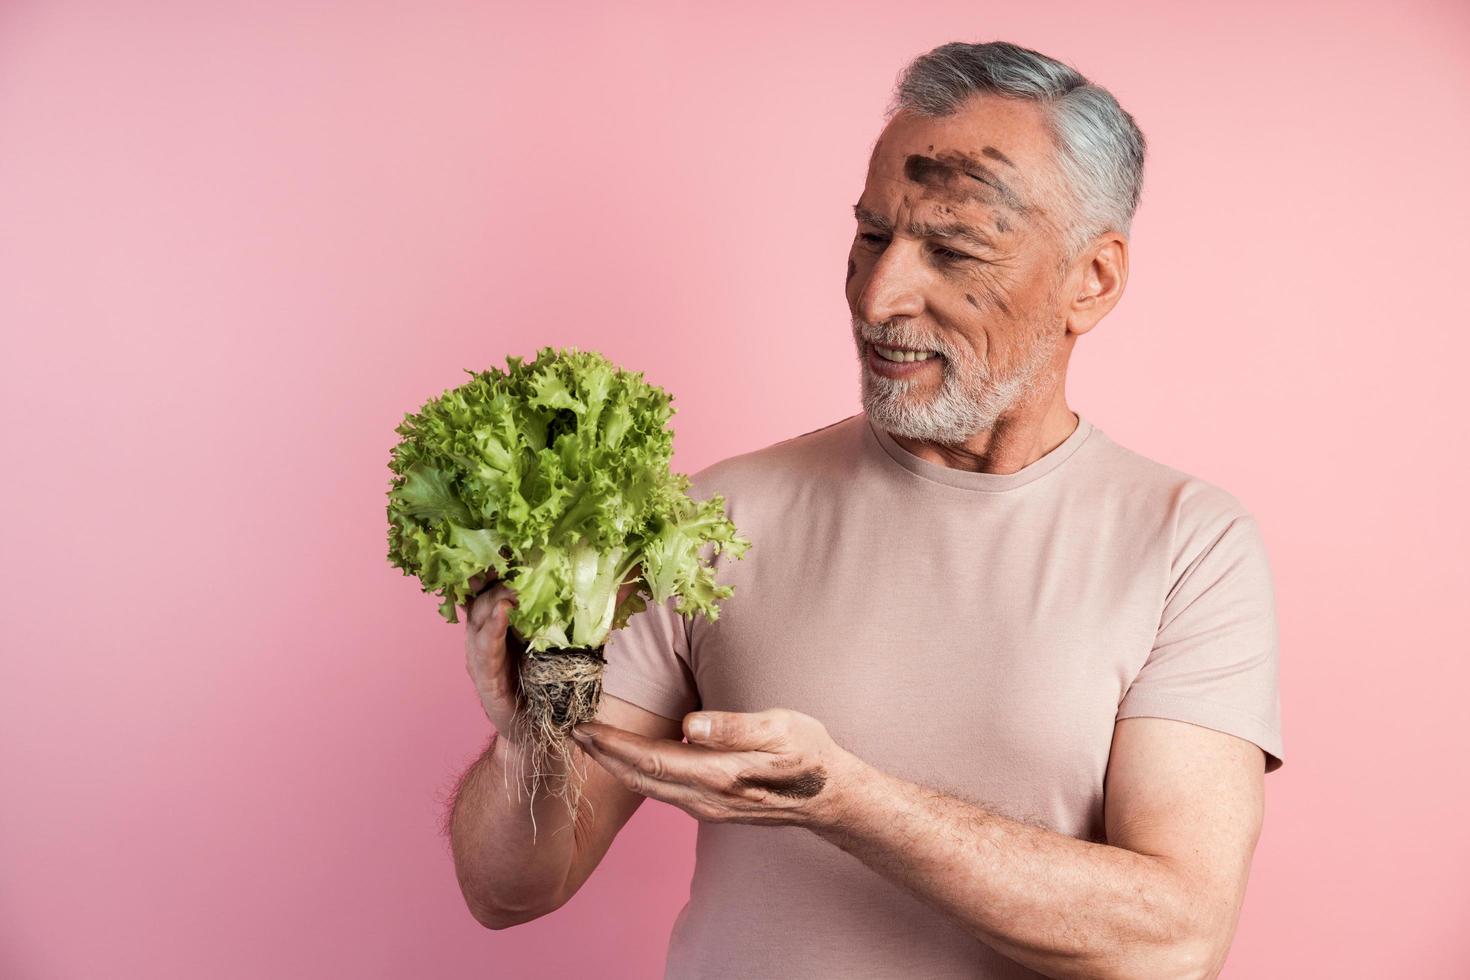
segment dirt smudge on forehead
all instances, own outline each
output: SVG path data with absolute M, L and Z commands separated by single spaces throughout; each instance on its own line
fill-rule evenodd
M 987 146 L 981 151 L 985 156 L 999 161 L 1007 166 L 1014 168 L 1015 164 L 1006 155 L 996 148 L 991 146 Z
M 923 186 L 929 192 L 958 203 L 972 202 L 987 206 L 1000 205 L 1023 217 L 1029 217 L 1037 210 L 1028 204 L 992 169 L 974 155 L 959 151 L 944 151 L 932 156 L 916 153 L 905 157 L 904 174 L 907 179 Z

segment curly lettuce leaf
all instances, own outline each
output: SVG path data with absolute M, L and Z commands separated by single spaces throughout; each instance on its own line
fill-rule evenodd
M 724 551 L 741 558 L 749 545 L 725 514 L 723 500 L 692 501 L 687 476 L 670 472 L 672 397 L 638 373 L 621 370 L 599 353 L 545 347 L 533 362 L 508 356 L 506 371 L 470 372 L 471 380 L 432 399 L 395 429 L 402 438 L 389 457 L 393 477 L 388 494 L 389 561 L 443 599 L 439 611 L 448 622 L 458 622 L 456 609 L 470 597 L 469 579 L 490 571 L 518 594 L 509 621 L 534 649 L 600 646 L 635 613 L 677 595 L 680 614 L 718 618 L 718 603 L 734 590 L 717 583 L 710 557 Z M 620 585 L 633 580 L 638 587 L 622 604 L 616 601 Z

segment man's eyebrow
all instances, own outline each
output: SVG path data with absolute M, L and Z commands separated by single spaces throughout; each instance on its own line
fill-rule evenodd
M 978 247 L 994 247 L 995 242 L 982 232 L 968 225 L 955 221 L 936 223 L 920 221 L 911 221 L 906 228 L 907 233 L 914 237 L 927 237 L 945 239 L 955 239 L 968 242 Z M 853 205 L 853 211 L 856 219 L 891 233 L 893 229 L 893 223 L 885 216 L 860 205 Z

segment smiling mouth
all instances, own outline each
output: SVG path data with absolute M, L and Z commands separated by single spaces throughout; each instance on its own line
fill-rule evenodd
M 877 357 L 885 362 L 894 364 L 909 363 L 942 358 L 937 352 L 928 350 L 886 346 L 870 342 L 869 346 Z

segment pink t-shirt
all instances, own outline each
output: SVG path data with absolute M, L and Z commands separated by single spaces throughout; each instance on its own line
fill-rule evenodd
M 753 542 L 742 560 L 716 556 L 718 580 L 735 588 L 716 621 L 674 614 L 672 600 L 636 615 L 607 641 L 606 692 L 672 719 L 699 708 L 743 712 L 783 706 L 819 718 L 839 744 L 883 771 L 1073 837 L 1104 842 L 1103 787 L 1115 720 L 1140 715 L 1178 719 L 1245 738 L 1263 749 L 1267 773 L 1282 766 L 1277 631 L 1272 580 L 1259 525 L 1234 496 L 1211 484 L 1121 447 L 1085 418 L 1058 447 L 1014 474 L 957 470 L 918 458 L 859 413 L 823 428 L 715 463 L 691 477 L 694 498 L 721 493 L 740 534 Z M 690 897 L 673 927 L 665 976 L 679 978 L 1039 977 L 836 847 L 802 828 L 701 823 Z

